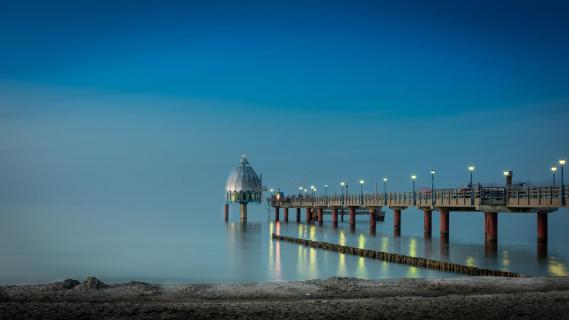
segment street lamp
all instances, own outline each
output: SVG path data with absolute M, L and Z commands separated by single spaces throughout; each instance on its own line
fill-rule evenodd
M 470 196 L 471 200 L 471 206 L 474 206 L 474 195 L 473 178 L 473 173 L 475 169 L 475 167 L 474 165 L 470 165 L 468 168 L 468 169 L 470 173 L 470 186 L 471 192 Z
M 431 178 L 432 182 L 431 194 L 432 196 L 432 204 L 434 207 L 436 200 L 434 186 L 434 179 L 436 171 L 435 170 L 431 170 L 430 172 L 432 179 Z
M 360 192 L 361 202 L 363 205 L 363 186 L 365 182 L 362 178 L 359 182 L 360 184 Z
M 387 184 L 388 178 L 386 177 L 383 178 L 384 184 L 384 204 L 387 204 Z
M 564 166 L 566 162 L 566 160 L 564 159 L 558 160 L 561 167 L 561 191 L 562 195 L 561 200 L 561 205 L 564 206 L 565 206 L 565 195 L 564 176 Z
M 470 186 L 472 189 L 473 185 L 473 173 L 475 169 L 475 166 L 472 165 L 468 167 L 468 169 L 470 172 Z
M 341 185 L 342 195 L 342 206 L 344 203 L 344 188 L 346 184 L 344 183 L 346 182 L 341 182 L 340 185 Z
M 412 181 L 413 197 L 413 205 L 416 205 L 416 198 L 415 185 L 416 175 L 412 175 L 411 177 Z
M 553 174 L 553 186 L 555 186 L 556 182 L 556 175 L 557 167 L 553 166 L 552 165 L 551 170 Z

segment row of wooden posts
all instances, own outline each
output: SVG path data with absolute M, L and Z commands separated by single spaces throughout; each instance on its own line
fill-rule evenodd
M 320 241 L 316 241 L 280 235 L 272 233 L 272 239 L 285 241 L 302 245 L 314 248 L 324 249 L 341 253 L 360 256 L 390 262 L 447 272 L 452 272 L 476 276 L 520 277 L 527 277 L 527 275 L 505 271 L 487 269 L 447 262 L 423 258 L 372 250 L 353 247 Z

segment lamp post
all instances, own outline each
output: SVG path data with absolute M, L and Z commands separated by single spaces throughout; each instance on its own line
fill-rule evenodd
M 556 175 L 557 167 L 553 166 L 552 165 L 551 169 L 553 176 L 553 186 L 555 186 L 556 182 Z
M 434 187 L 434 179 L 436 171 L 435 170 L 431 170 L 430 173 L 431 173 L 432 181 L 431 196 L 432 194 L 432 205 L 434 206 L 436 202 L 435 192 Z
M 510 190 L 509 190 L 512 185 L 512 178 L 510 172 L 512 171 L 508 170 L 505 170 L 503 173 L 506 178 L 505 198 L 506 207 L 508 204 L 509 200 L 509 196 Z
M 475 167 L 474 165 L 470 165 L 468 168 L 468 169 L 470 173 L 470 186 L 471 192 L 470 196 L 471 200 L 471 206 L 474 206 L 474 195 L 473 178 L 473 173 L 475 169 Z
M 386 177 L 383 178 L 384 184 L 384 205 L 388 204 L 387 203 L 387 184 L 388 178 Z
M 472 189 L 473 185 L 473 173 L 475 169 L 475 166 L 472 165 L 468 167 L 468 169 L 470 173 L 470 186 Z
M 301 185 L 299 188 L 299 195 L 302 195 L 303 189 L 303 188 Z
M 413 204 L 415 207 L 416 203 L 416 198 L 415 185 L 416 175 L 412 175 L 411 177 L 412 181 L 413 198 Z
M 564 206 L 565 206 L 565 194 L 564 177 L 564 166 L 566 162 L 565 158 L 558 161 L 560 162 L 559 163 L 561 168 L 561 205 Z
M 345 182 L 341 182 L 340 185 L 341 185 L 342 195 L 342 204 L 343 206 L 345 202 L 344 193 Z
M 361 202 L 363 205 L 363 186 L 365 182 L 362 178 L 359 182 L 360 184 L 360 196 Z

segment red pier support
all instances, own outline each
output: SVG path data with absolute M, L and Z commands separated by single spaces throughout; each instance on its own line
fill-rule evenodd
M 448 240 L 449 238 L 449 210 L 445 208 L 441 208 L 440 211 L 440 238 L 444 240 Z
M 289 208 L 285 208 L 283 209 L 284 211 L 284 222 L 288 222 Z
M 546 212 L 538 212 L 537 215 L 537 239 L 538 243 L 547 243 L 548 239 L 548 213 Z
M 485 215 L 485 241 L 487 242 L 496 243 L 498 239 L 498 216 L 497 212 L 486 212 Z
M 369 209 L 370 211 L 370 230 L 375 231 L 376 229 L 376 223 L 377 219 L 376 218 L 376 208 L 371 208 Z
M 311 223 L 312 219 L 312 214 L 311 209 L 312 208 L 308 207 L 306 209 L 306 223 L 309 224 Z
M 317 213 L 318 225 L 322 225 L 323 223 L 323 209 L 324 208 L 320 207 L 317 209 Z
M 401 213 L 402 209 L 400 208 L 395 208 L 393 209 L 394 215 L 394 221 L 393 219 L 394 227 L 394 234 L 397 238 L 398 237 L 400 236 L 401 228 Z
M 358 207 L 349 207 L 350 211 L 350 226 L 354 226 L 355 228 L 356 220 L 356 208 Z
M 229 217 L 229 204 L 225 204 L 224 207 L 224 221 L 228 221 Z
M 338 222 L 338 208 L 332 208 L 332 222 L 334 226 L 337 226 Z
M 429 209 L 424 209 L 424 237 L 427 238 L 431 238 L 432 234 L 432 211 Z

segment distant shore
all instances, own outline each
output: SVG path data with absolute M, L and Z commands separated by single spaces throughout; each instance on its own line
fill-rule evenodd
M 362 318 L 397 319 L 567 319 L 569 315 L 569 277 L 516 278 L 474 277 L 462 277 L 454 279 L 435 280 L 431 279 L 365 280 L 349 278 L 335 278 L 294 282 L 210 284 L 175 284 L 159 285 L 136 282 L 108 285 L 94 278 L 88 278 L 83 283 L 73 280 L 48 284 L 0 286 L 0 319 L 153 319 L 157 318 L 178 319 L 215 319 L 226 318 L 257 319 L 357 319 Z

